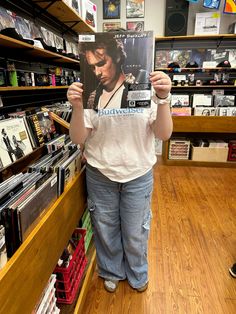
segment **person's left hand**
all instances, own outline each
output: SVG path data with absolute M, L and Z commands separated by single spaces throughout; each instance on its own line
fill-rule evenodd
M 150 81 L 154 89 L 157 96 L 158 97 L 162 98 L 166 98 L 168 95 L 171 89 L 172 85 L 170 77 L 165 73 L 161 71 L 150 72 Z

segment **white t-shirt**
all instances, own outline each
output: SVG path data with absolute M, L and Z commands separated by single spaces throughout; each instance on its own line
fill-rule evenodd
M 143 175 L 150 170 L 156 161 L 155 148 L 155 138 L 151 126 L 152 122 L 156 119 L 157 106 L 153 101 L 150 108 L 125 108 L 101 109 L 97 112 L 92 109 L 85 109 L 84 112 L 85 127 L 92 129 L 90 136 L 86 139 L 84 154 L 89 164 L 97 169 L 111 180 L 118 182 L 127 182 Z

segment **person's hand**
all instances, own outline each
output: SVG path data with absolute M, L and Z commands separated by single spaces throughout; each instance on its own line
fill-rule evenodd
M 160 71 L 150 72 L 150 81 L 154 89 L 157 96 L 158 97 L 162 98 L 166 98 L 168 95 L 171 89 L 172 85 L 170 77 L 165 73 Z
M 83 87 L 82 89 L 83 84 L 79 82 L 75 82 L 71 84 L 67 91 L 67 96 L 68 100 L 72 105 L 73 108 L 82 108 L 83 106 L 83 96 L 82 98 L 83 91 Z

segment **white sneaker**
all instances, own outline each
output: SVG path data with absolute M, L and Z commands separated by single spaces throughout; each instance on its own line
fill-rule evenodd
M 111 280 L 105 280 L 104 282 L 104 286 L 107 291 L 110 292 L 115 292 L 116 288 L 117 289 L 119 281 Z

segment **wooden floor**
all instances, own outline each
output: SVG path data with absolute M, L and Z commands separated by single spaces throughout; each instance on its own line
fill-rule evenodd
M 228 268 L 236 259 L 236 169 L 160 166 L 155 168 L 155 183 L 153 197 L 153 218 L 151 227 L 149 251 L 149 289 L 143 293 L 136 292 L 128 285 L 127 281 L 121 282 L 116 292 L 112 294 L 105 291 L 103 287 L 103 281 L 94 274 L 92 282 L 82 314 L 170 314 L 174 313 L 185 314 L 203 313 L 208 314 L 236 314 L 236 280 L 229 275 Z

